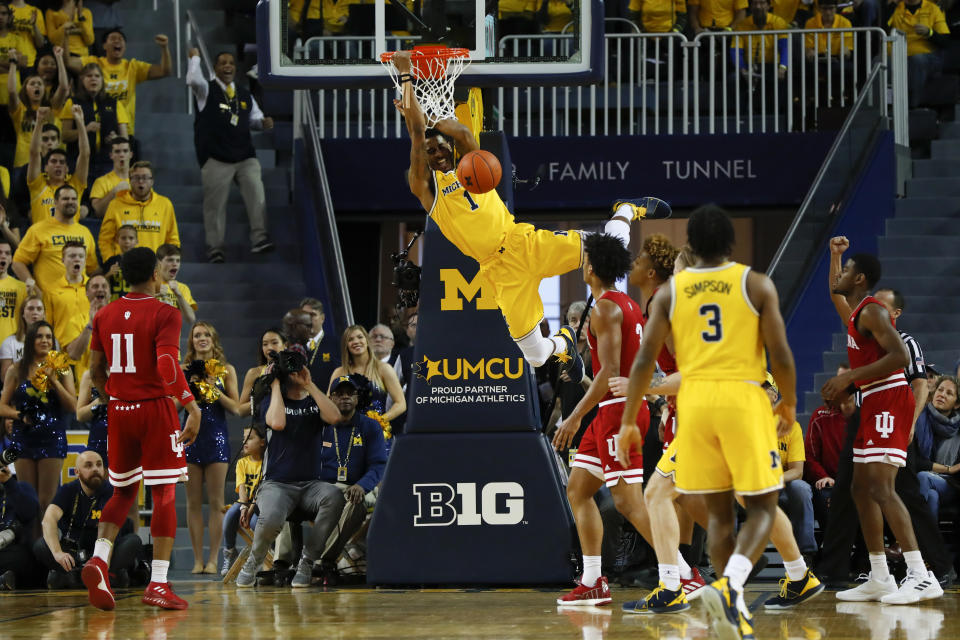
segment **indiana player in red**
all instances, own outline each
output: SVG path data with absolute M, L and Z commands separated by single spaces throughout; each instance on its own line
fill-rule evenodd
M 625 398 L 615 398 L 608 388 L 609 377 L 627 375 L 640 344 L 644 316 L 638 304 L 615 288 L 615 283 L 629 272 L 631 262 L 629 253 L 618 237 L 603 233 L 584 236 L 583 244 L 585 255 L 583 269 L 584 279 L 597 303 L 592 313 L 588 336 L 595 377 L 586 393 L 571 413 L 559 426 L 552 443 L 558 451 L 569 446 L 584 416 L 599 403 L 599 411 L 583 436 L 573 464 L 567 489 L 567 495 L 575 518 L 583 555 L 583 574 L 577 587 L 557 601 L 559 605 L 601 605 L 611 603 L 609 586 L 601 570 L 602 519 L 593 498 L 604 483 L 609 487 L 616 507 L 648 542 L 652 542 L 651 529 L 642 494 L 643 468 L 641 450 L 630 451 L 630 466 L 622 466 L 616 459 L 617 439 Z M 644 435 L 649 425 L 649 410 L 644 402 L 635 421 Z
M 881 277 L 881 266 L 876 257 L 868 254 L 857 254 L 847 261 L 833 289 L 834 294 L 844 296 L 853 312 L 848 322 L 847 350 L 851 369 L 829 380 L 822 389 L 823 396 L 829 405 L 837 407 L 857 389 L 861 398 L 860 423 L 853 449 L 854 473 L 851 487 L 871 563 L 870 579 L 855 588 L 837 593 L 837 599 L 849 601 L 878 601 L 889 604 L 907 604 L 943 596 L 943 590 L 932 572 L 927 571 L 919 550 L 908 512 L 894 489 L 896 471 L 905 464 L 914 416 L 914 397 L 902 369 L 910 362 L 908 352 L 883 304 L 869 294 Z M 899 587 L 889 572 L 885 552 L 883 527 L 885 518 L 901 547 L 908 574 Z
M 103 399 L 109 397 L 108 424 L 109 477 L 115 491 L 102 512 L 94 555 L 83 567 L 82 576 L 91 604 L 103 610 L 112 610 L 116 604 L 109 583 L 108 568 L 112 544 L 137 495 L 141 479 L 151 488 L 153 501 L 151 528 L 154 546 L 151 579 L 142 599 L 144 603 L 168 609 L 186 609 L 188 603 L 175 595 L 166 577 L 176 531 L 175 486 L 188 473 L 183 448 L 194 440 L 198 432 L 201 414 L 178 363 L 181 323 L 180 311 L 154 298 L 160 284 L 156 255 L 150 248 L 133 248 L 121 256 L 120 269 L 129 286 L 129 293 L 108 305 L 94 316 L 90 350 L 90 369 L 92 379 Z M 174 397 L 186 408 L 188 416 L 182 433 L 179 428 Z

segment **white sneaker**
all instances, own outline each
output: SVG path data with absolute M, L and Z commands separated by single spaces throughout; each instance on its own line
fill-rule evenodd
M 908 571 L 898 590 L 880 598 L 880 602 L 886 604 L 912 604 L 923 600 L 934 599 L 943 596 L 943 590 L 934 574 L 929 571 L 925 573 Z
M 873 577 L 871 572 L 868 577 L 867 581 L 854 588 L 837 592 L 836 595 L 837 599 L 844 601 L 862 602 L 869 601 L 880 601 L 885 596 L 897 593 L 897 587 L 896 582 L 892 575 L 888 575 L 887 579 L 883 581 L 878 580 Z M 938 581 L 936 586 L 940 587 Z

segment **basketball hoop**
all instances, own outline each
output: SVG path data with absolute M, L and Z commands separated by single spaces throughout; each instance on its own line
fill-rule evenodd
M 414 78 L 413 86 L 417 100 L 423 111 L 428 126 L 434 126 L 438 121 L 455 118 L 454 91 L 455 81 L 469 63 L 469 50 L 464 48 L 451 48 L 443 46 L 415 46 L 411 52 L 411 74 Z M 391 61 L 396 52 L 386 52 L 381 55 L 381 62 L 388 72 L 397 90 L 402 93 L 402 87 L 399 73 Z

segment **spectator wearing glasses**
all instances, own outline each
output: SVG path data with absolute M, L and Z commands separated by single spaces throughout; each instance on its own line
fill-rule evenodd
M 386 324 L 378 323 L 371 328 L 369 332 L 371 340 L 371 345 L 375 356 L 380 360 L 392 366 L 395 360 L 393 357 L 395 339 L 392 331 Z
M 121 252 L 117 239 L 117 232 L 120 227 L 129 224 L 136 226 L 138 237 L 138 247 L 148 247 L 156 253 L 162 245 L 169 244 L 180 247 L 180 238 L 173 204 L 168 198 L 153 191 L 154 179 L 152 164 L 147 161 L 138 161 L 132 165 L 129 177 L 130 187 L 129 191 L 121 191 L 108 206 L 100 229 L 99 242 L 101 257 L 105 261 Z

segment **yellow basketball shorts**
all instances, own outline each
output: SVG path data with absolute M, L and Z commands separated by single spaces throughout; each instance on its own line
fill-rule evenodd
M 540 282 L 545 278 L 569 272 L 580 267 L 582 263 L 582 239 L 579 231 L 552 231 L 539 229 L 525 223 L 515 225 L 505 238 L 499 251 L 480 263 L 480 273 L 491 286 L 498 305 L 506 320 L 511 337 L 516 340 L 522 338 L 538 327 L 543 317 L 544 310 L 539 293 Z
M 656 472 L 665 477 L 671 478 L 675 480 L 675 475 L 677 463 L 676 459 L 677 453 L 677 441 L 675 437 L 662 454 L 656 466 Z
M 685 493 L 712 493 L 732 490 L 741 495 L 758 495 L 782 488 L 782 470 L 771 406 L 766 392 L 757 384 L 749 382 L 693 380 L 684 379 L 677 397 L 677 435 L 674 442 L 680 455 L 676 459 L 675 481 L 678 491 Z

